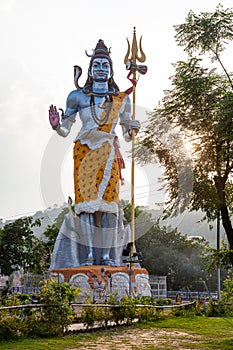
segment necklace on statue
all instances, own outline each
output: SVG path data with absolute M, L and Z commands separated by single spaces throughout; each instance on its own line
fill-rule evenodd
M 90 98 L 90 108 L 92 117 L 96 124 L 97 124 L 101 126 L 105 124 L 107 124 L 106 123 L 108 119 L 112 108 L 112 104 L 113 100 L 111 95 L 110 94 L 109 100 L 106 105 L 105 107 L 104 105 L 102 106 L 98 105 L 98 107 L 103 109 L 103 111 L 99 117 L 96 113 L 95 106 L 95 99 L 94 95 L 91 95 Z M 102 114 L 104 115 L 102 118 Z

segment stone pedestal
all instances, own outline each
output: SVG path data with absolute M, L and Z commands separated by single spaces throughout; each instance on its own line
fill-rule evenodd
M 50 275 L 54 278 L 59 278 L 60 282 L 68 282 L 81 289 L 79 300 L 80 301 L 84 302 L 87 297 L 88 296 L 97 302 L 105 302 L 110 294 L 116 294 L 118 300 L 119 299 L 130 294 L 130 288 L 132 292 L 132 295 L 139 296 L 151 296 L 151 293 L 149 281 L 149 276 L 147 270 L 143 268 L 132 266 L 130 271 L 129 266 L 118 266 L 120 267 L 92 265 L 90 266 L 82 266 L 71 268 L 61 268 L 52 270 Z

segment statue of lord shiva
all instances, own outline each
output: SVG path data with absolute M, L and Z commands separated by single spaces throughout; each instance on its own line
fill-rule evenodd
M 74 187 L 75 197 L 73 209 L 73 213 L 68 213 L 65 217 L 54 247 L 50 269 L 74 267 L 85 265 L 98 265 L 117 266 L 121 265 L 122 245 L 129 243 L 123 238 L 118 236 L 120 231 L 122 235 L 123 217 L 119 202 L 119 189 L 122 178 L 121 173 L 124 163 L 119 148 L 119 142 L 115 132 L 116 124 L 121 123 L 124 140 L 130 142 L 132 138 L 132 128 L 136 134 L 141 126 L 137 120 L 132 120 L 129 93 L 130 89 L 125 92 L 120 92 L 118 87 L 114 80 L 113 66 L 109 51 L 103 40 L 99 40 L 91 56 L 87 54 L 91 58 L 86 83 L 82 88 L 77 84 L 82 71 L 80 67 L 74 66 L 74 78 L 76 89 L 68 94 L 65 111 L 60 116 L 56 106 L 51 105 L 49 111 L 49 120 L 52 127 L 60 136 L 65 137 L 69 134 L 78 114 L 82 123 L 82 126 L 74 142 L 73 154 L 74 166 Z

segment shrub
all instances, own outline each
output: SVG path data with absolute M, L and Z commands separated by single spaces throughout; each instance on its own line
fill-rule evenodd
M 40 294 L 37 298 L 37 301 L 46 306 L 39 308 L 38 307 L 27 309 L 20 309 L 1 311 L 0 328 L 0 339 L 13 339 L 20 336 L 41 337 L 58 335 L 62 335 L 67 329 L 72 322 L 75 316 L 70 303 L 78 296 L 79 289 L 73 287 L 67 283 L 58 284 L 56 281 L 46 280 L 42 286 Z M 15 294 L 9 296 L 7 300 L 5 300 L 5 305 L 12 306 L 31 303 L 31 296 Z
M 232 276 L 229 272 L 228 275 L 226 279 L 224 280 L 223 285 L 223 290 L 221 293 L 221 300 L 219 301 L 209 301 L 207 304 L 206 315 L 209 316 L 233 316 L 233 281 Z
M 158 298 L 156 302 L 157 305 L 162 305 L 160 306 L 167 305 L 172 305 L 172 299 L 168 298 Z
M 150 321 L 154 320 L 154 315 L 153 308 L 150 308 L 149 306 L 147 307 L 143 307 L 137 308 L 137 315 L 140 322 L 143 321 Z
M 120 306 L 123 306 L 122 311 L 123 314 L 121 315 L 124 317 L 125 322 L 126 320 L 126 324 L 131 324 L 132 322 L 137 316 L 135 305 L 136 303 L 137 305 L 137 299 L 126 296 L 125 296 L 121 299 L 120 304 Z
M 108 300 L 108 304 L 113 305 L 113 307 L 108 311 L 110 311 L 111 319 L 117 325 L 118 325 L 125 320 L 126 316 L 125 313 L 124 308 L 121 304 L 123 303 L 117 299 L 117 295 L 110 295 L 109 299 Z
M 20 328 L 20 319 L 16 316 L 12 316 L 14 317 L 7 317 L 2 319 L 1 317 L 0 322 L 0 340 L 5 340 L 16 339 L 21 335 Z
M 40 293 L 39 302 L 47 305 L 41 309 L 40 319 L 43 325 L 43 330 L 45 326 L 45 331 L 41 332 L 44 334 L 60 335 L 64 333 L 72 322 L 75 316 L 72 307 L 71 302 L 78 296 L 80 289 L 72 287 L 69 283 L 62 283 L 60 284 L 55 281 L 51 280 L 45 280 Z

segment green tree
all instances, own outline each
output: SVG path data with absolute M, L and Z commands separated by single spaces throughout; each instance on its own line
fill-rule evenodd
M 162 276 L 167 276 L 168 288 L 175 290 L 183 289 L 204 290 L 207 284 L 209 289 L 216 290 L 216 279 L 212 275 L 212 274 L 204 269 L 203 257 L 206 253 L 207 242 L 204 240 L 188 240 L 187 237 L 179 233 L 176 229 L 172 229 L 167 227 L 160 227 L 158 223 L 155 223 L 151 229 L 143 236 L 136 241 L 137 250 L 142 252 L 143 258 L 142 267 L 145 267 L 151 275 Z
M 25 218 L 21 218 L 14 221 L 5 225 L 0 231 L 0 260 L 1 272 L 6 275 L 10 275 L 14 271 L 22 268 L 26 271 L 38 271 L 40 264 L 40 256 L 41 252 L 39 251 L 38 246 L 39 240 L 34 236 L 32 228 L 36 225 L 40 225 L 40 220 L 33 221 L 32 217 L 27 217 Z
M 233 229 L 231 221 L 233 193 L 232 171 L 233 167 L 233 88 L 232 75 L 224 65 L 221 56 L 226 46 L 233 38 L 233 9 L 224 10 L 220 4 L 213 13 L 203 13 L 197 15 L 190 11 L 184 24 L 175 26 L 176 40 L 179 46 L 183 46 L 188 55 L 187 61 L 180 61 L 174 64 L 175 74 L 171 78 L 172 88 L 166 91 L 161 103 L 150 115 L 148 125 L 142 134 L 136 156 L 144 163 L 158 158 L 164 169 L 164 186 L 170 195 L 168 203 L 169 213 L 176 213 L 186 207 L 190 210 L 202 210 L 205 214 L 205 219 L 214 220 L 220 211 L 223 226 L 225 230 L 229 245 L 229 251 L 233 250 Z M 186 153 L 185 146 L 186 141 L 192 144 L 191 157 Z M 209 55 L 211 60 L 209 66 L 205 66 Z
M 66 206 L 58 216 L 55 221 L 52 225 L 48 225 L 45 231 L 44 230 L 44 234 L 47 239 L 43 244 L 43 251 L 44 253 L 41 260 L 41 266 L 43 266 L 43 269 L 46 270 L 49 268 L 51 260 L 51 255 L 53 251 L 54 245 L 61 226 L 63 222 L 65 214 L 67 214 L 69 210 L 70 209 Z
M 150 213 L 143 209 L 143 207 L 135 206 L 134 210 L 135 226 L 135 239 L 136 239 L 144 235 L 153 226 L 155 221 Z M 131 215 L 132 211 L 132 207 L 130 202 L 129 201 L 121 200 L 121 206 L 123 210 L 123 221 L 124 225 L 130 225 L 131 223 L 132 217 Z
M 123 218 L 124 224 L 127 224 L 131 222 L 131 212 L 132 208 L 131 203 L 127 200 L 123 200 L 123 198 L 120 202 L 121 206 L 123 210 L 124 217 Z M 134 209 L 134 213 L 135 217 L 137 217 L 144 211 L 137 206 Z

